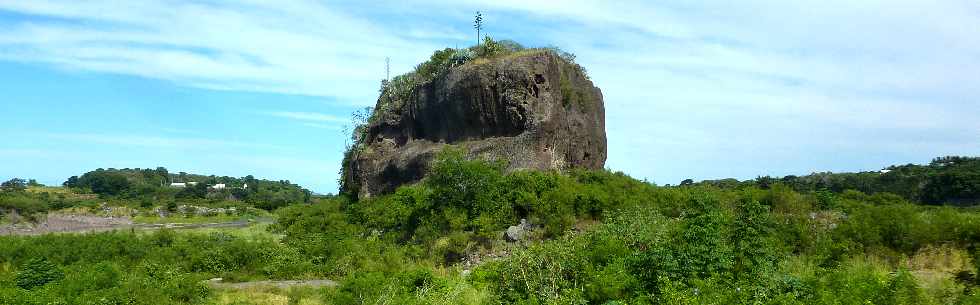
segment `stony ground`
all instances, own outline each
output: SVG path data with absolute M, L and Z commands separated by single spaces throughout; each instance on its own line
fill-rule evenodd
M 335 281 L 329 280 L 289 280 L 273 281 L 269 280 L 231 283 L 224 282 L 220 278 L 208 280 L 208 284 L 214 288 L 231 289 L 247 289 L 259 287 L 274 287 L 282 289 L 290 288 L 291 287 L 304 286 L 316 288 L 321 287 L 330 287 L 338 285 Z
M 128 217 L 113 217 L 86 215 L 51 213 L 36 223 L 23 222 L 21 223 L 0 225 L 0 235 L 40 235 L 50 233 L 77 233 L 132 229 L 137 230 L 149 230 L 166 228 L 177 229 L 244 227 L 249 226 L 249 222 L 243 220 L 239 221 L 215 223 L 196 223 L 192 224 L 182 223 L 142 224 L 135 223 Z

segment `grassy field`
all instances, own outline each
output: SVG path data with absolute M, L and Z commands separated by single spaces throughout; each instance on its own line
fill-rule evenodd
M 208 301 L 216 305 L 317 305 L 328 304 L 323 299 L 324 289 L 319 289 L 303 287 L 285 289 L 273 287 L 261 287 L 259 288 L 251 288 L 239 290 L 229 289 L 216 289 L 214 292 L 214 297 Z

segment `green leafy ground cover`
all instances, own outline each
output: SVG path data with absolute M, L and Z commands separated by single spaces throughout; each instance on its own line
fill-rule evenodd
M 0 304 L 923 304 L 977 304 L 980 216 L 975 208 L 923 205 L 889 193 L 827 190 L 800 191 L 779 182 L 733 188 L 704 185 L 661 187 L 609 171 L 535 172 L 503 173 L 495 163 L 463 160 L 458 152 L 448 151 L 440 156 L 429 178 L 420 184 L 402 187 L 392 195 L 357 201 L 339 197 L 316 199 L 311 203 L 278 208 L 276 224 L 243 229 L 46 235 L 31 237 L 0 236 Z M 233 290 L 213 289 L 202 282 L 217 276 L 232 281 L 276 279 L 333 279 L 340 283 L 337 287 Z M 502 241 L 503 231 L 523 218 L 532 224 L 529 240 L 513 244 Z M 477 264 L 466 264 L 474 257 L 483 257 Z

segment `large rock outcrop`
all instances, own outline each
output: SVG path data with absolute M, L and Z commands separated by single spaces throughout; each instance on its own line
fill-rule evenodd
M 448 144 L 464 148 L 469 158 L 504 159 L 509 169 L 562 170 L 574 167 L 602 169 L 606 159 L 606 139 L 604 127 L 604 107 L 601 93 L 584 74 L 581 68 L 548 51 L 540 51 L 471 62 L 455 68 L 435 79 L 412 89 L 403 100 L 392 102 L 382 96 L 375 110 L 374 117 L 364 131 L 362 139 L 344 160 L 343 191 L 356 194 L 362 198 L 391 192 L 400 185 L 418 181 L 423 178 L 434 156 Z

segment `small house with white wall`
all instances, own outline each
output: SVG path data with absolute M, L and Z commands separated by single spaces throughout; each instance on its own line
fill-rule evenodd
M 177 188 L 184 188 L 188 185 L 185 183 L 172 183 L 171 182 L 170 187 Z
M 226 188 L 226 185 L 224 184 L 216 184 L 212 186 L 211 187 L 211 188 L 216 189 L 222 189 Z

